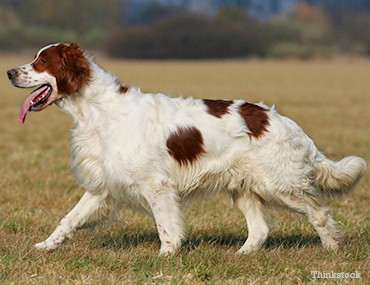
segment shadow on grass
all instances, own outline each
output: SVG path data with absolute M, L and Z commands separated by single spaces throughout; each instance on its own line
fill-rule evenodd
M 125 249 L 135 247 L 145 244 L 149 244 L 160 243 L 157 232 L 149 231 L 136 234 L 132 233 L 123 233 L 111 235 L 108 234 L 100 237 L 97 237 L 94 245 L 100 248 Z M 222 233 L 214 232 L 216 233 L 196 234 L 190 234 L 187 239 L 183 243 L 182 250 L 187 251 L 193 250 L 204 244 L 225 246 L 226 247 L 241 247 L 244 243 L 247 237 L 242 235 Z M 268 249 L 279 248 L 289 248 L 296 247 L 300 248 L 312 246 L 321 246 L 321 242 L 319 237 L 314 235 L 308 235 L 304 236 L 300 235 L 291 235 L 285 236 L 276 235 L 268 237 L 264 247 Z
M 231 234 L 226 234 L 224 233 L 220 234 L 216 233 L 213 235 L 206 235 L 190 236 L 189 239 L 184 242 L 183 247 L 186 250 L 190 250 L 194 249 L 198 247 L 203 243 L 210 244 L 215 244 L 227 247 L 236 247 L 238 248 L 242 246 L 246 240 L 246 236 Z M 265 248 L 269 249 L 281 247 L 286 248 L 296 247 L 301 248 L 303 247 L 320 245 L 321 243 L 319 236 L 303 236 L 299 235 L 279 236 L 275 236 L 269 236 L 264 246 Z

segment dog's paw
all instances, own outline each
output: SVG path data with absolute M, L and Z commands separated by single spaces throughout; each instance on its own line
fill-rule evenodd
M 338 251 L 340 246 L 340 242 L 334 240 L 331 240 L 323 242 L 323 247 L 331 251 Z
M 181 244 L 182 243 L 175 243 L 166 242 L 162 243 L 159 254 L 159 256 L 164 256 L 166 257 L 175 255 L 179 248 L 180 248 Z
M 48 243 L 45 241 L 38 243 L 34 245 L 35 248 L 39 250 L 47 251 L 51 251 L 55 250 L 58 246 L 60 244 L 54 243 Z
M 248 245 L 250 246 L 244 246 L 239 249 L 236 253 L 238 255 L 245 255 L 253 253 L 259 250 L 262 247 L 259 245 L 252 246 Z

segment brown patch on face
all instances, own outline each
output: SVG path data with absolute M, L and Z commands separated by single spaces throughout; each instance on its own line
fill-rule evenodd
M 269 119 L 267 114 L 267 110 L 257 105 L 246 102 L 240 106 L 239 107 L 239 113 L 240 115 L 244 120 L 247 126 L 251 132 L 250 136 L 254 136 L 252 137 L 259 138 L 266 130 L 267 132 L 267 127 L 269 124 Z
M 202 153 L 205 153 L 204 146 L 203 138 L 201 132 L 197 128 L 193 127 L 179 127 L 176 131 L 170 134 L 166 144 L 168 149 L 169 154 L 181 165 L 187 165 L 188 163 L 192 164 Z
M 57 82 L 58 92 L 65 94 L 72 94 L 89 82 L 91 70 L 89 62 L 86 58 L 83 51 L 79 48 L 77 44 L 71 43 L 73 44 L 61 44 L 56 46 L 52 46 L 42 51 L 37 58 L 32 64 L 33 68 L 38 72 L 47 72 L 55 77 Z
M 203 99 L 203 101 L 207 107 L 208 109 L 208 113 L 218 118 L 220 118 L 224 115 L 228 113 L 228 108 L 233 102 L 234 101 L 221 100 L 217 100 Z
M 40 72 L 48 71 L 51 74 L 55 75 L 60 69 L 60 45 L 56 46 L 53 46 L 46 49 L 40 53 L 40 55 L 36 58 L 36 55 L 35 58 L 36 60 L 32 63 L 32 66 L 35 71 Z

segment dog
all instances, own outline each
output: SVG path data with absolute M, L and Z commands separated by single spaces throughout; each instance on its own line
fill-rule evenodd
M 241 100 L 218 100 L 169 97 L 163 94 L 148 94 L 122 83 L 114 75 L 103 69 L 75 43 L 57 43 L 41 48 L 32 62 L 7 71 L 8 78 L 14 86 L 24 88 L 37 88 L 25 100 L 20 109 L 18 121 L 24 123 L 27 113 L 42 110 L 55 103 L 58 107 L 73 118 L 71 168 L 77 180 L 86 191 L 73 209 L 64 217 L 51 235 L 45 240 L 35 245 L 38 249 L 54 250 L 78 229 L 91 222 L 99 219 L 102 212 L 114 212 L 125 206 L 142 209 L 154 218 L 161 244 L 159 255 L 172 255 L 181 248 L 181 242 L 186 236 L 186 227 L 181 207 L 184 201 L 192 197 L 204 197 L 222 191 L 226 193 L 245 216 L 248 228 L 248 238 L 239 250 L 239 254 L 251 253 L 262 247 L 269 234 L 269 207 L 282 207 L 303 214 L 317 231 L 324 247 L 335 250 L 340 246 L 340 234 L 324 202 L 326 198 L 350 192 L 366 171 L 366 161 L 359 157 L 349 156 L 337 162 L 331 161 L 318 151 L 314 143 L 295 122 L 262 103 L 255 104 Z

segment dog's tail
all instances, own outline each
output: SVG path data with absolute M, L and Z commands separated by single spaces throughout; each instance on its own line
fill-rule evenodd
M 323 155 L 319 154 L 316 158 L 314 165 L 316 169 L 316 174 L 315 179 L 318 185 L 322 192 L 326 196 L 335 196 L 347 193 L 351 191 L 351 190 L 365 173 L 366 169 L 366 164 L 365 160 L 359 157 L 353 156 L 348 156 L 337 162 L 332 161 L 327 158 Z

